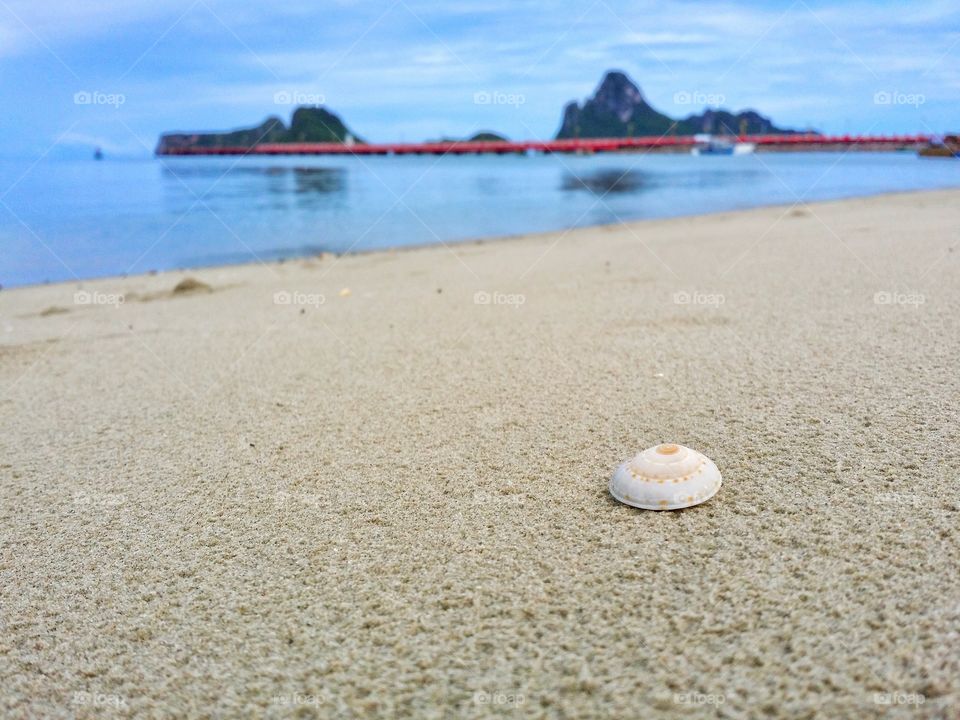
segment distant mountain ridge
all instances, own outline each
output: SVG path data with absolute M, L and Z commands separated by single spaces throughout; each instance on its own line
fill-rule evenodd
M 427 142 L 449 143 L 466 142 L 509 142 L 508 138 L 503 135 L 490 131 L 480 131 L 466 138 L 450 137 L 444 136 L 434 140 L 427 140 Z
M 680 119 L 674 119 L 652 107 L 645 99 L 639 87 L 623 72 L 614 70 L 607 72 L 593 96 L 582 103 L 570 102 L 565 106 L 557 139 L 590 138 L 616 138 L 645 136 L 710 134 L 791 134 L 798 131 L 778 127 L 768 118 L 750 109 L 736 113 L 721 109 L 712 109 Z M 160 155 L 192 148 L 252 147 L 263 143 L 364 143 L 336 114 L 321 106 L 302 106 L 293 111 L 289 127 L 279 117 L 271 116 L 257 126 L 225 132 L 166 133 L 161 135 L 156 151 Z M 472 136 L 469 141 L 495 141 L 506 140 L 500 134 L 483 132 Z
M 196 147 L 212 148 L 221 147 L 252 147 L 257 144 L 271 143 L 320 142 L 345 143 L 349 142 L 364 143 L 361 139 L 351 132 L 338 116 L 322 107 L 299 107 L 293 113 L 288 128 L 279 117 L 271 116 L 258 126 L 221 133 L 168 133 L 161 136 L 156 152 L 160 154 L 181 148 Z
M 771 120 L 752 110 L 734 113 L 724 110 L 709 110 L 680 119 L 674 119 L 654 109 L 645 99 L 638 86 L 622 71 L 608 71 L 592 97 L 581 105 L 574 101 L 565 106 L 556 139 L 623 137 L 676 134 L 691 135 L 700 133 L 723 134 L 790 134 L 798 131 L 776 127 Z

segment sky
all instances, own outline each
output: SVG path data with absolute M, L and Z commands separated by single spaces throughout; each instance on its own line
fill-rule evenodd
M 551 138 L 558 129 L 564 104 L 589 97 L 607 69 L 621 69 L 634 79 L 654 108 L 678 118 L 711 107 L 757 110 L 781 126 L 835 133 L 937 133 L 960 129 L 960 2 L 935 0 L 900 2 L 761 2 L 757 0 L 645 2 L 641 0 L 532 0 L 474 0 L 435 2 L 417 0 L 241 2 L 213 0 L 0 0 L 0 91 L 5 115 L 0 136 L 0 156 L 20 157 L 90 151 L 95 145 L 114 155 L 150 156 L 161 132 L 222 130 L 258 124 L 270 114 L 288 120 L 295 104 L 323 104 L 342 117 L 354 133 L 368 141 L 419 141 L 492 130 L 514 138 Z

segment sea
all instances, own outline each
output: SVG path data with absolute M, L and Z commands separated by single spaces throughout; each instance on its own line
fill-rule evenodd
M 919 158 L 912 152 L 795 152 L 729 156 L 695 156 L 683 154 L 512 155 L 453 156 L 179 157 L 128 159 L 0 159 L 0 285 L 5 287 L 225 264 L 260 262 L 331 252 L 348 253 L 403 246 L 444 243 L 647 219 L 705 214 L 746 208 L 938 188 L 960 187 L 960 161 Z

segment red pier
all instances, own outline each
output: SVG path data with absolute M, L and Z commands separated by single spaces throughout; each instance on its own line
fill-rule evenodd
M 347 144 L 333 143 L 289 143 L 261 144 L 251 147 L 197 147 L 167 148 L 157 153 L 163 155 L 408 155 L 559 153 L 591 153 L 634 150 L 674 152 L 687 150 L 697 144 L 692 136 L 576 139 L 541 141 L 504 141 L 482 142 L 460 141 L 417 143 Z M 764 135 L 739 137 L 736 141 L 756 144 L 758 150 L 809 150 L 847 148 L 890 150 L 918 147 L 930 141 L 930 135 L 830 136 L 811 134 L 793 134 L 789 135 Z

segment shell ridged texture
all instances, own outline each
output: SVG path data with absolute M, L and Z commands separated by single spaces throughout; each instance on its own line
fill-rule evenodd
M 699 452 L 678 444 L 666 443 L 646 449 L 619 467 L 610 482 L 610 492 L 620 502 L 645 509 L 660 510 L 680 509 L 704 502 L 717 493 L 722 483 L 720 472 L 711 460 Z

